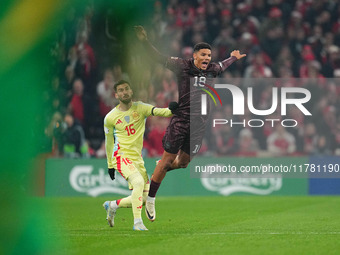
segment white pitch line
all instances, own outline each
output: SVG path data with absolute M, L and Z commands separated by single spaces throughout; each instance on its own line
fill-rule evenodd
M 196 233 L 192 235 L 339 235 L 340 233 L 340 232 L 222 232 L 220 233 Z
M 203 235 L 201 236 L 216 235 L 340 235 L 340 232 L 213 232 L 211 233 L 178 233 L 174 234 L 170 233 L 155 233 L 153 234 L 161 236 L 165 235 L 182 236 L 188 235 L 192 236 L 196 236 Z M 65 235 L 72 236 L 98 236 L 102 234 L 88 233 L 69 233 Z M 132 237 L 136 236 L 135 234 L 131 233 L 126 233 L 112 232 L 113 235 L 126 236 Z M 152 233 L 152 231 L 148 231 L 148 233 Z

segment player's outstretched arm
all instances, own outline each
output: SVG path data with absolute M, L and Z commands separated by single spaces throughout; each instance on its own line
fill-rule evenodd
M 154 60 L 162 64 L 165 64 L 168 58 L 160 53 L 148 40 L 147 38 L 147 34 L 145 30 L 142 26 L 136 26 L 134 27 L 136 35 L 138 39 L 138 40 L 142 42 L 145 49 L 150 57 Z
M 230 57 L 229 58 L 224 60 L 221 62 L 220 63 L 222 70 L 223 71 L 228 68 L 231 64 L 237 60 L 238 60 L 246 56 L 246 54 L 241 54 L 239 50 L 235 50 L 230 53 Z
M 153 116 L 170 117 L 172 116 L 172 112 L 171 109 L 167 108 L 159 108 L 154 106 L 150 104 L 144 103 L 140 101 L 139 100 L 138 105 L 139 111 L 146 117 Z
M 170 111 L 174 114 L 179 107 L 179 104 L 178 103 L 173 101 L 174 102 L 170 102 L 168 107 Z
M 169 108 L 163 108 L 153 107 L 151 111 L 151 115 L 155 116 L 166 117 L 171 117 L 173 113 L 172 112 Z
M 179 107 L 179 104 L 176 102 L 170 102 L 168 108 L 161 108 L 153 107 L 152 110 L 152 115 L 156 116 L 169 117 L 173 115 Z

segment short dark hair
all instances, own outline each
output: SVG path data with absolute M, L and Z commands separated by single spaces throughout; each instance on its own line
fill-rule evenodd
M 207 49 L 211 50 L 211 46 L 207 43 L 203 42 L 199 42 L 201 43 L 197 43 L 194 47 L 194 52 L 197 52 L 202 49 Z
M 117 92 L 117 87 L 120 85 L 124 84 L 128 84 L 131 89 L 131 86 L 129 82 L 125 80 L 121 80 L 119 81 L 118 82 L 114 84 L 114 91 Z

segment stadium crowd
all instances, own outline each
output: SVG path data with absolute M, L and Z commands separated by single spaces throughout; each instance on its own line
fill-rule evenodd
M 340 155 L 340 84 L 340 50 L 340 4 L 334 0 L 246 0 L 242 1 L 230 0 L 166 0 L 162 1 L 149 1 L 152 8 L 147 12 L 149 18 L 143 23 L 153 44 L 165 55 L 191 58 L 194 44 L 204 41 L 212 45 L 212 61 L 218 61 L 227 58 L 232 50 L 237 49 L 247 54 L 246 60 L 239 61 L 230 66 L 222 78 L 232 80 L 245 92 L 248 85 L 240 78 L 279 78 L 276 87 L 304 87 L 311 92 L 312 98 L 307 104 L 313 116 L 307 117 L 294 107 L 288 109 L 287 118 L 298 120 L 298 126 L 291 128 L 283 128 L 279 125 L 273 127 L 266 123 L 262 128 L 232 127 L 225 125 L 209 129 L 200 153 L 207 155 L 261 156 L 310 155 Z M 82 9 L 71 7 L 51 47 L 51 74 L 50 89 L 44 93 L 46 104 L 45 114 L 47 120 L 45 132 L 54 142 L 52 146 L 55 155 L 91 157 L 105 157 L 103 126 L 103 117 L 117 104 L 113 88 L 114 83 L 122 79 L 131 81 L 135 91 L 135 99 L 150 103 L 160 107 L 166 107 L 169 102 L 177 100 L 177 84 L 174 74 L 160 65 L 152 63 L 143 53 L 132 33 L 126 33 L 127 27 L 139 24 L 121 24 L 114 7 L 100 5 L 88 0 Z M 145 155 L 154 157 L 162 155 L 161 140 L 169 120 L 159 117 L 148 120 L 146 128 L 144 150 Z M 258 109 L 268 109 L 271 105 L 271 87 L 258 85 L 254 98 L 254 106 Z M 213 113 L 213 118 L 233 119 L 231 104 Z M 241 118 L 250 119 L 255 117 L 248 112 Z M 269 117 L 281 119 L 280 113 L 276 112 Z

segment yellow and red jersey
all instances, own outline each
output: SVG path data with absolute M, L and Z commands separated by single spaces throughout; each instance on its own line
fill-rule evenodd
M 119 104 L 106 115 L 104 121 L 105 143 L 107 156 L 108 168 L 113 168 L 116 163 L 116 158 L 120 156 L 125 158 L 136 159 L 140 158 L 143 145 L 143 137 L 145 130 L 145 126 L 146 118 L 153 115 L 156 116 L 170 117 L 172 114 L 168 108 L 157 108 L 151 105 L 140 102 L 133 102 L 129 110 L 125 111 L 119 110 Z

